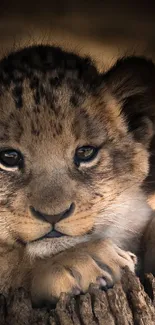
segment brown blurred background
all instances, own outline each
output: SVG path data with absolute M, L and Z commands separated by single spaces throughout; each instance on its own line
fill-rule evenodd
M 18 48 L 22 46 L 39 43 L 48 43 L 62 46 L 66 49 L 73 50 L 83 55 L 89 55 L 97 62 L 99 69 L 107 69 L 118 57 L 128 54 L 137 54 L 149 56 L 155 60 L 155 1 L 149 1 L 109 0 L 78 0 L 57 0 L 53 1 L 45 0 L 38 1 L 34 0 L 18 0 L 14 1 L 6 0 L 0 0 L 0 45 L 1 43 L 0 57 L 15 47 Z M 151 193 L 155 191 L 155 152 L 152 151 L 152 156 L 151 160 L 152 164 L 150 175 L 148 179 L 149 189 Z M 152 204 L 155 208 L 155 196 L 153 196 Z M 155 142 L 153 146 L 155 149 Z
M 107 65 L 111 64 L 117 57 L 127 53 L 131 53 L 146 54 L 151 56 L 155 56 L 155 1 L 135 1 L 123 0 L 125 1 L 105 0 L 53 0 L 55 1 L 43 0 L 39 1 L 33 0 L 18 0 L 14 1 L 6 0 L 0 0 L 0 37 L 2 53 L 4 53 L 15 45 L 18 47 L 30 43 L 39 42 L 63 45 L 65 48 L 72 49 L 83 54 L 91 54 L 99 63 L 103 68 L 103 63 Z

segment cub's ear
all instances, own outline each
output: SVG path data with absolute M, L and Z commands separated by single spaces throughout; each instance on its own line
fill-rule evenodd
M 121 107 L 122 113 L 125 117 L 128 124 L 128 128 L 129 132 L 133 132 L 134 137 L 136 141 L 141 142 L 146 146 L 149 145 L 154 133 L 155 129 L 155 66 L 152 61 L 147 59 L 143 57 L 136 57 L 126 57 L 119 60 L 116 63 L 108 72 L 103 75 L 103 78 L 108 89 L 112 95 L 119 103 Z

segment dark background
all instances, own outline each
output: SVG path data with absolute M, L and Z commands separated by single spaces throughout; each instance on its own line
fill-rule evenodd
M 46 0 L 42 1 L 30 0 L 18 0 L 14 1 L 0 0 L 0 56 L 2 56 L 12 49 L 36 43 L 48 43 L 62 46 L 67 49 L 76 51 L 82 55 L 89 54 L 94 58 L 100 69 L 106 69 L 119 57 L 126 54 L 137 54 L 149 56 L 155 60 L 155 1 L 140 1 L 88 0 L 57 0 L 53 1 Z M 152 166 L 149 179 L 148 177 L 149 190 L 155 192 L 155 149 L 153 154 L 152 150 Z M 153 196 L 152 204 L 155 208 L 155 196 Z M 155 140 L 153 146 L 155 148 Z
M 101 67 L 111 64 L 117 57 L 129 53 L 145 54 L 155 58 L 155 1 L 141 1 L 87 0 L 57 0 L 53 1 L 19 0 L 14 1 L 0 0 L 0 31 L 1 53 L 2 54 L 14 46 L 18 47 L 32 43 L 52 43 L 66 47 L 82 54 L 89 54 L 97 60 Z

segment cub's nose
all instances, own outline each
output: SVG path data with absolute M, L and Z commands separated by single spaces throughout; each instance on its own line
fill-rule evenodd
M 46 221 L 52 224 L 54 224 L 66 218 L 67 218 L 73 214 L 75 208 L 75 204 L 73 203 L 72 203 L 69 208 L 58 214 L 53 215 L 49 215 L 44 213 L 37 210 L 33 207 L 31 205 L 30 210 L 32 214 L 33 215 L 38 218 L 42 220 Z

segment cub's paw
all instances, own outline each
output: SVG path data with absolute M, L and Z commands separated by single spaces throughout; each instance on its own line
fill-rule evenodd
M 40 264 L 35 268 L 35 272 L 33 276 L 31 289 L 33 301 L 36 302 L 40 300 L 46 302 L 53 302 L 57 300 L 62 292 L 68 293 L 72 295 L 77 295 L 88 290 L 90 283 L 98 283 L 102 287 L 107 288 L 113 286 L 115 282 L 120 281 L 122 270 L 125 266 L 128 266 L 130 270 L 134 272 L 137 261 L 136 256 L 129 252 L 123 251 L 109 240 L 100 240 L 96 241 L 78 245 L 72 249 L 70 249 L 48 260 L 40 261 Z

